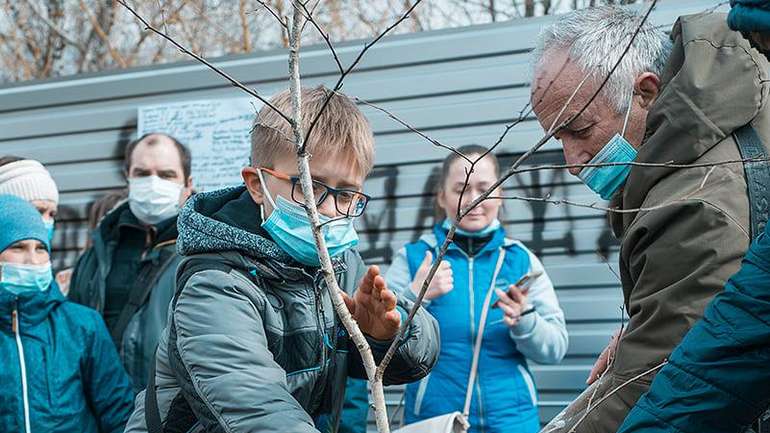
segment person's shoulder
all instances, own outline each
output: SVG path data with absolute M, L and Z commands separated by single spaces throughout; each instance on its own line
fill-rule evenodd
M 54 315 L 54 321 L 58 318 L 66 321 L 67 325 L 78 330 L 78 332 L 84 332 L 91 333 L 95 332 L 98 327 L 103 326 L 103 320 L 100 314 L 95 310 L 89 307 L 77 303 L 70 300 L 65 300 L 56 307 L 56 315 Z

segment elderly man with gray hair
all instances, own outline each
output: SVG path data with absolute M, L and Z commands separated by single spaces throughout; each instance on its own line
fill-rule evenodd
M 767 157 L 770 140 L 770 111 L 767 107 L 768 91 L 767 60 L 738 33 L 727 29 L 724 15 L 711 13 L 680 17 L 669 36 L 648 22 L 640 27 L 641 17 L 628 8 L 602 7 L 566 14 L 542 32 L 533 55 L 534 77 L 531 100 L 539 122 L 547 130 L 573 119 L 554 135 L 562 143 L 567 164 L 617 163 L 609 166 L 573 168 L 570 172 L 621 212 L 610 212 L 610 224 L 621 243 L 619 264 L 625 305 L 630 318 L 622 334 L 616 335 L 595 364 L 587 382 L 592 385 L 546 427 L 546 431 L 614 433 L 676 345 L 701 316 L 707 303 L 721 290 L 729 276 L 737 271 L 752 236 L 761 233 L 769 211 L 764 189 L 770 182 L 770 170 L 766 163 L 718 164 L 723 161 Z M 619 60 L 618 66 L 595 99 L 591 98 Z M 655 167 L 625 164 L 633 162 L 681 165 Z M 639 31 L 626 54 L 622 54 L 638 27 Z

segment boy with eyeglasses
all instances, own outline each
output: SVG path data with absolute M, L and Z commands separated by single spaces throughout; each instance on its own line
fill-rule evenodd
M 260 110 L 252 134 L 251 165 L 242 170 L 244 186 L 195 195 L 180 213 L 178 249 L 186 257 L 177 270 L 177 292 L 169 312 L 169 324 L 158 346 L 156 366 L 146 393 L 140 394 L 126 432 L 162 431 L 293 432 L 337 431 L 347 377 L 366 378 L 360 355 L 335 313 L 320 267 L 298 180 L 296 149 L 288 123 L 275 111 L 266 106 Z M 323 224 L 322 229 L 345 301 L 379 361 L 397 334 L 412 304 L 390 292 L 376 265 L 366 269 L 359 254 L 353 249 L 359 241 L 352 222 L 364 212 L 370 198 L 362 192 L 364 180 L 373 166 L 374 138 L 366 118 L 349 98 L 334 93 L 307 141 L 315 195 Z M 412 382 L 425 376 L 436 361 L 439 341 L 437 323 L 422 309 L 414 318 L 385 374 L 385 385 Z M 330 91 L 322 87 L 301 90 L 305 131 L 321 108 Z M 275 108 L 289 113 L 292 101 L 286 90 L 270 100 Z

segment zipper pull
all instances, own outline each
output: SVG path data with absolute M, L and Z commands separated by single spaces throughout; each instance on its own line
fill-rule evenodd
M 12 312 L 12 331 L 14 334 L 18 332 L 18 313 L 16 307 Z

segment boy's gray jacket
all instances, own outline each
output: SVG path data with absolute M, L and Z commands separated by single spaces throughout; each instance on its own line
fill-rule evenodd
M 155 379 L 160 414 L 165 426 L 185 432 L 197 423 L 196 431 L 219 432 L 315 432 L 320 429 L 336 431 L 347 376 L 366 378 L 359 355 L 336 316 L 327 290 L 319 273 L 301 268 L 272 242 L 259 234 L 259 211 L 243 186 L 197 195 L 186 204 L 179 217 L 179 251 L 187 257 L 179 266 L 178 278 L 188 272 L 188 277 L 169 311 L 169 325 L 163 334 L 158 348 Z M 419 311 L 385 375 L 386 385 L 415 381 L 426 375 L 436 361 L 439 340 L 437 324 L 427 312 Z M 358 252 L 349 251 L 334 261 L 341 288 L 351 295 L 365 270 Z M 126 432 L 146 432 L 143 391 L 136 399 L 136 406 Z M 389 343 L 369 340 L 377 361 L 383 356 Z M 200 268 L 202 263 L 214 263 L 211 267 L 189 274 L 191 267 Z M 401 298 L 398 304 L 402 313 L 412 306 Z

